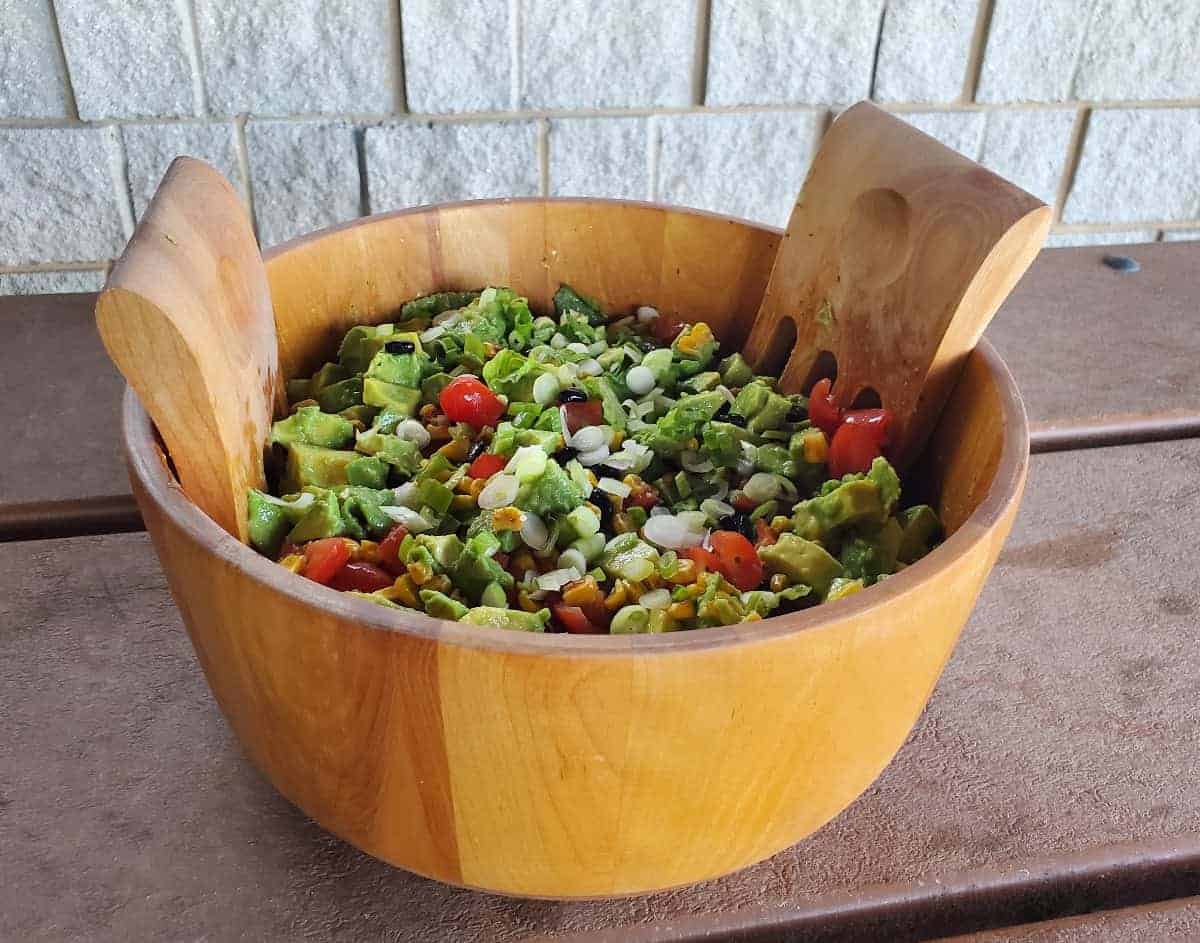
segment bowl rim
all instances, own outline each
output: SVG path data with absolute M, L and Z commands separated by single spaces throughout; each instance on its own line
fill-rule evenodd
M 223 530 L 188 498 L 170 471 L 152 423 L 132 388 L 126 385 L 122 406 L 122 434 L 130 473 L 145 499 L 213 557 L 242 572 L 265 592 L 278 593 L 301 607 L 375 631 L 400 634 L 435 642 L 504 653 L 550 656 L 624 656 L 633 651 L 646 654 L 674 654 L 765 642 L 840 623 L 855 624 L 917 592 L 983 541 L 1021 495 L 1029 457 L 1028 422 L 1023 402 L 1010 371 L 989 341 L 980 339 L 976 348 L 997 385 L 1002 407 L 1002 450 L 993 478 L 985 497 L 953 535 L 919 561 L 865 592 L 803 610 L 750 623 L 651 635 L 580 635 L 502 630 L 481 632 L 479 627 L 430 617 L 418 612 L 392 609 L 333 590 L 292 573 Z M 724 220 L 778 235 L 778 228 L 704 211 L 649 202 L 608 199 L 531 197 L 464 201 L 423 206 L 364 217 L 293 239 L 263 253 L 266 262 L 331 234 L 398 216 L 443 209 L 523 203 L 600 203 L 641 207 Z

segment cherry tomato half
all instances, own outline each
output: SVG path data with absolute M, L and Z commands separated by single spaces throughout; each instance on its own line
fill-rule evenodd
M 488 426 L 494 426 L 505 411 L 505 406 L 497 396 L 475 376 L 468 374 L 463 374 L 452 380 L 439 394 L 439 403 L 446 416 L 453 422 L 466 422 L 478 429 Z
M 352 590 L 369 593 L 392 586 L 394 581 L 392 576 L 375 564 L 364 561 L 349 561 L 333 577 L 329 585 L 335 589 L 343 591 Z
M 379 545 L 378 553 L 381 567 L 396 576 L 404 575 L 406 568 L 405 564 L 399 560 L 399 547 L 408 533 L 404 525 L 396 524 L 388 532 Z
M 568 433 L 572 435 L 579 430 L 588 426 L 600 425 L 603 420 L 603 409 L 601 401 L 597 399 L 590 399 L 585 401 L 571 402 L 564 405 L 565 417 Z
M 585 613 L 583 609 L 577 606 L 570 606 L 560 602 L 551 604 L 551 610 L 554 617 L 565 629 L 568 633 L 577 634 L 595 634 L 602 633 L 604 629 L 593 624 Z
M 483 454 L 474 459 L 467 471 L 467 475 L 473 478 L 489 478 L 504 468 L 508 460 L 502 456 L 494 454 Z
M 347 541 L 341 538 L 326 538 L 313 541 L 305 545 L 304 551 L 305 559 L 303 575 L 316 582 L 326 585 L 330 584 L 334 577 L 348 562 L 351 554 L 350 546 Z
M 747 591 L 757 588 L 763 577 L 763 566 L 752 543 L 742 534 L 731 531 L 716 531 L 711 534 L 710 543 L 720 571 L 724 577 L 741 591 Z
M 813 387 L 809 396 L 808 412 L 810 420 L 828 436 L 832 436 L 842 421 L 842 412 L 835 404 L 831 393 L 832 381 L 827 378 L 818 381 Z
M 848 412 L 830 442 L 828 461 L 829 473 L 832 478 L 839 478 L 848 473 L 864 473 L 868 471 L 874 459 L 882 454 L 889 442 L 889 431 L 892 420 L 891 411 L 884 409 L 867 409 Z

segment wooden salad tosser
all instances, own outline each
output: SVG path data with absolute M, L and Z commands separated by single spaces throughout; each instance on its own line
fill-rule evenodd
M 967 357 L 996 311 L 1042 247 L 1051 222 L 1051 210 L 1033 196 L 865 101 L 844 112 L 826 133 L 792 213 L 743 355 L 757 371 L 780 376 L 782 390 L 807 392 L 818 378 L 837 375 L 832 394 L 841 408 L 880 404 L 894 414 L 888 454 L 903 469 L 915 459 L 932 429 Z

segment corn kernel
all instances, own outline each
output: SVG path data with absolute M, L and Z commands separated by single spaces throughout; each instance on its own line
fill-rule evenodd
M 826 462 L 828 444 L 822 429 L 810 428 L 804 432 L 802 439 L 804 460 L 809 464 L 819 464 Z
M 524 516 L 521 510 L 513 506 L 507 506 L 495 509 L 492 513 L 492 524 L 495 531 L 521 531 Z
M 452 509 L 458 511 L 470 510 L 476 506 L 476 498 L 468 494 L 460 494 L 452 496 L 451 505 Z
M 592 604 L 599 601 L 603 598 L 595 579 L 591 575 L 580 580 L 572 582 L 565 587 L 562 594 L 563 602 L 571 606 L 582 606 Z
M 379 544 L 371 540 L 364 540 L 360 542 L 356 556 L 357 560 L 374 563 L 379 562 Z
M 787 588 L 789 584 L 788 578 L 783 573 L 776 573 L 771 577 L 769 585 L 772 592 L 779 592 Z
M 612 524 L 615 533 L 620 534 L 631 532 L 635 529 L 629 515 L 623 512 L 613 515 Z
M 695 582 L 697 575 L 697 567 L 694 561 L 690 559 L 679 560 L 675 573 L 667 579 L 669 582 L 677 585 L 686 585 Z
M 661 588 L 664 582 L 660 574 L 656 572 L 645 578 L 644 583 L 650 590 Z
M 464 438 L 457 438 L 438 449 L 438 453 L 443 455 L 452 462 L 460 462 L 465 461 L 470 448 L 470 444 L 468 440 Z
M 499 349 L 495 343 L 491 342 L 485 342 L 484 345 L 485 357 L 490 358 L 495 356 Z
M 455 491 L 465 494 L 469 494 L 472 484 L 476 479 L 466 475 L 465 475 L 456 482 Z
M 420 419 L 428 421 L 433 418 L 433 417 L 438 411 L 438 407 L 434 404 L 430 403 L 422 406 L 419 412 Z
M 471 479 L 471 484 L 469 488 L 468 493 L 471 497 L 477 499 L 479 495 L 486 485 L 486 479 L 479 478 L 477 479 Z
M 302 572 L 305 559 L 303 555 L 299 554 L 291 554 L 280 560 L 280 564 L 294 573 L 298 573 Z
M 713 336 L 710 327 L 704 322 L 697 322 L 684 332 L 677 341 L 677 345 L 680 352 L 691 354 L 696 354 L 703 345 L 713 340 Z
M 685 620 L 695 617 L 696 608 L 693 602 L 689 601 L 687 602 L 679 602 L 671 604 L 667 609 L 667 614 L 672 618 L 678 620 Z
M 541 608 L 538 602 L 532 600 L 528 593 L 522 590 L 517 593 L 518 606 L 523 610 L 527 612 L 537 612 Z
M 763 618 L 761 614 L 756 611 L 750 611 L 745 617 L 743 621 L 748 622 L 760 621 Z
M 610 611 L 615 611 L 626 603 L 629 598 L 629 594 L 627 586 L 624 580 L 618 580 L 614 587 L 605 600 L 605 608 Z
M 621 481 L 632 489 L 636 488 L 644 484 L 641 478 L 635 474 L 627 474 Z
M 380 594 L 391 600 L 413 608 L 418 607 L 418 598 L 415 585 L 410 576 L 406 575 L 398 578 L 390 589 L 381 590 Z
M 433 573 L 430 567 L 423 563 L 415 562 L 407 565 L 407 575 L 416 586 L 422 586 L 432 577 Z

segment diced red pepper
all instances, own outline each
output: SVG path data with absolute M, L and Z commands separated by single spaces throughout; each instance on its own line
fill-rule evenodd
M 592 623 L 582 608 L 575 606 L 570 606 L 560 602 L 551 603 L 551 610 L 554 617 L 568 633 L 577 634 L 596 634 L 603 633 L 604 629 Z
M 344 538 L 326 538 L 306 543 L 304 550 L 305 560 L 303 575 L 316 582 L 327 585 L 331 583 L 336 574 L 346 565 L 350 558 L 351 552 L 350 544 Z
M 504 468 L 508 460 L 502 456 L 494 454 L 483 454 L 474 459 L 468 469 L 467 473 L 469 477 L 486 479 L 497 473 Z
M 364 561 L 349 561 L 333 577 L 329 585 L 333 588 L 343 591 L 352 590 L 369 593 L 392 586 L 394 581 L 390 575 L 377 565 Z
M 404 525 L 396 524 L 389 531 L 380 543 L 378 551 L 380 565 L 387 571 L 395 576 L 403 575 L 406 571 L 406 567 L 399 559 L 399 547 L 408 533 Z

